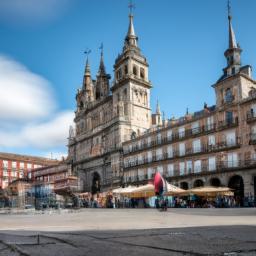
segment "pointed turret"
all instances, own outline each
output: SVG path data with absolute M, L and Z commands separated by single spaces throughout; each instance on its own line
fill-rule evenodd
M 100 48 L 101 49 L 101 53 L 99 69 L 98 71 L 96 83 L 96 100 L 102 99 L 108 96 L 109 94 L 109 79 L 111 78 L 109 74 L 106 73 L 104 62 L 103 53 L 103 43 Z
M 229 33 L 229 47 L 225 52 L 224 54 L 227 60 L 227 67 L 223 70 L 224 72 L 224 77 L 227 77 L 236 74 L 240 71 L 241 63 L 241 54 L 242 50 L 237 43 L 236 40 L 235 34 L 232 25 L 232 20 L 230 3 L 228 0 L 228 19 L 229 29 L 228 27 Z
M 103 54 L 103 50 L 102 48 L 100 62 L 98 73 L 100 75 L 101 74 L 102 75 L 106 75 L 105 67 L 104 62 Z
M 130 47 L 134 48 L 138 48 L 138 42 L 137 44 L 138 38 L 135 33 L 133 22 L 133 16 L 134 18 L 133 14 L 130 13 L 129 18 L 129 25 L 127 34 L 125 40 L 124 50 Z
M 161 115 L 160 104 L 159 106 L 159 101 L 157 100 L 156 110 L 156 114 L 159 115 Z
M 91 77 L 90 67 L 88 57 L 87 57 L 85 69 L 83 83 L 83 91 L 85 91 L 86 97 L 88 101 L 92 101 L 94 99 L 93 90 L 93 85 Z

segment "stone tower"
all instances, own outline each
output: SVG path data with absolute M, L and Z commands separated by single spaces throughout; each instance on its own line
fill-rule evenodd
M 225 106 L 227 104 L 236 103 L 248 97 L 250 90 L 255 87 L 255 83 L 252 77 L 252 69 L 250 65 L 241 66 L 241 54 L 242 50 L 236 40 L 235 33 L 232 26 L 232 22 L 231 9 L 229 4 L 228 7 L 228 27 L 229 41 L 228 48 L 225 52 L 224 55 L 227 61 L 227 66 L 223 70 L 223 74 L 217 82 L 212 86 L 215 88 L 216 98 L 216 103 L 217 107 Z
M 151 124 L 150 94 L 151 83 L 148 78 L 148 64 L 146 59 L 142 54 L 138 46 L 138 38 L 135 33 L 133 22 L 133 15 L 129 14 L 129 25 L 127 35 L 126 35 L 122 52 L 117 58 L 115 62 L 114 69 L 115 74 L 113 87 L 111 88 L 113 95 L 113 107 L 115 112 L 124 119 L 125 123 L 122 127 L 121 142 L 131 138 L 131 135 L 139 134 L 149 128 Z

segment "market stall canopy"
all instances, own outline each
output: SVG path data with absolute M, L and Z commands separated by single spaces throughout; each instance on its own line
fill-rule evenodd
M 155 186 L 152 184 L 149 184 L 145 185 L 137 187 L 132 187 L 132 186 L 125 188 L 118 188 L 113 190 L 114 195 L 115 194 L 118 194 L 133 198 L 150 197 L 155 196 Z M 166 182 L 166 187 L 167 191 L 162 195 L 178 195 L 185 192 L 185 190 L 170 184 Z
M 181 194 L 184 195 L 188 195 L 192 194 L 200 196 L 210 196 L 225 195 L 230 196 L 234 195 L 233 190 L 228 187 L 220 187 L 206 186 L 204 187 L 199 187 L 188 190 Z

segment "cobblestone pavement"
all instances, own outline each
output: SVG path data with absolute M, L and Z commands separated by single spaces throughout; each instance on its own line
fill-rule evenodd
M 153 209 L 120 209 L 86 209 L 72 213 L 54 213 L 36 214 L 0 215 L 0 254 L 5 256 L 12 255 L 34 256 L 41 255 L 56 255 L 60 256 L 70 255 L 74 256 L 79 255 L 132 255 L 221 255 L 225 256 L 246 255 L 256 255 L 256 209 L 171 209 L 167 212 L 159 212 Z

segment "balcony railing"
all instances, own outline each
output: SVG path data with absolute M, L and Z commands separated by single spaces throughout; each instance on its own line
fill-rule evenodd
M 218 161 L 214 164 L 204 164 L 200 166 L 198 166 L 196 170 L 192 168 L 189 168 L 189 170 L 183 169 L 185 170 L 181 170 L 178 168 L 174 168 L 171 173 L 166 173 L 168 174 L 164 175 L 167 180 L 172 180 L 175 178 L 184 177 L 194 175 L 208 174 L 216 172 L 224 172 L 233 171 L 238 169 L 255 168 L 256 166 L 256 159 L 252 159 L 248 160 L 244 160 L 222 161 Z M 140 184 L 145 183 L 149 180 L 154 178 L 154 173 L 152 173 L 151 177 L 148 177 L 148 175 L 126 177 L 124 181 L 125 184 Z M 182 174 L 180 173 L 183 172 Z
M 248 123 L 252 122 L 256 120 L 256 113 L 253 111 L 248 111 L 247 114 L 247 121 Z
M 78 189 L 78 181 L 77 177 L 76 177 L 71 176 L 60 180 L 55 181 L 54 186 L 54 190 L 57 191 L 63 190 L 66 191 L 74 191 Z
M 142 159 L 134 160 L 136 161 L 126 162 L 124 164 L 124 169 L 126 169 L 139 166 L 161 161 L 168 160 L 176 159 L 190 156 L 200 154 L 212 153 L 220 151 L 238 147 L 240 146 L 239 139 L 237 137 L 235 141 L 225 141 L 218 143 L 214 145 L 203 145 L 199 148 L 187 148 L 184 153 L 183 151 L 182 154 L 180 151 L 176 150 L 173 151 L 172 154 L 165 153 L 160 155 L 154 155 L 150 158 L 146 157 Z
M 250 139 L 249 144 L 251 145 L 255 145 L 256 143 L 256 133 L 252 133 L 251 135 L 250 133 Z
M 218 130 L 223 130 L 229 128 L 236 127 L 238 124 L 238 119 L 237 117 L 230 120 L 219 121 L 217 126 L 215 123 L 199 127 L 197 127 L 193 129 L 188 129 L 181 133 L 179 132 L 173 133 L 171 136 L 167 137 L 163 137 L 160 139 L 153 140 L 149 143 L 144 143 L 139 145 L 135 145 L 130 148 L 124 150 L 124 155 L 140 151 L 154 147 L 175 142 L 182 140 L 199 136 L 213 132 L 215 132 Z
M 186 139 L 195 137 L 212 132 L 217 131 L 217 127 L 215 123 L 204 126 L 198 127 L 197 127 L 193 129 L 188 129 L 181 133 L 180 132 L 174 133 L 170 136 L 163 137 L 160 139 L 153 140 L 149 143 L 144 143 L 140 145 L 135 145 L 130 148 L 124 150 L 124 155 L 127 154 L 139 151 L 157 146 L 171 143 Z

